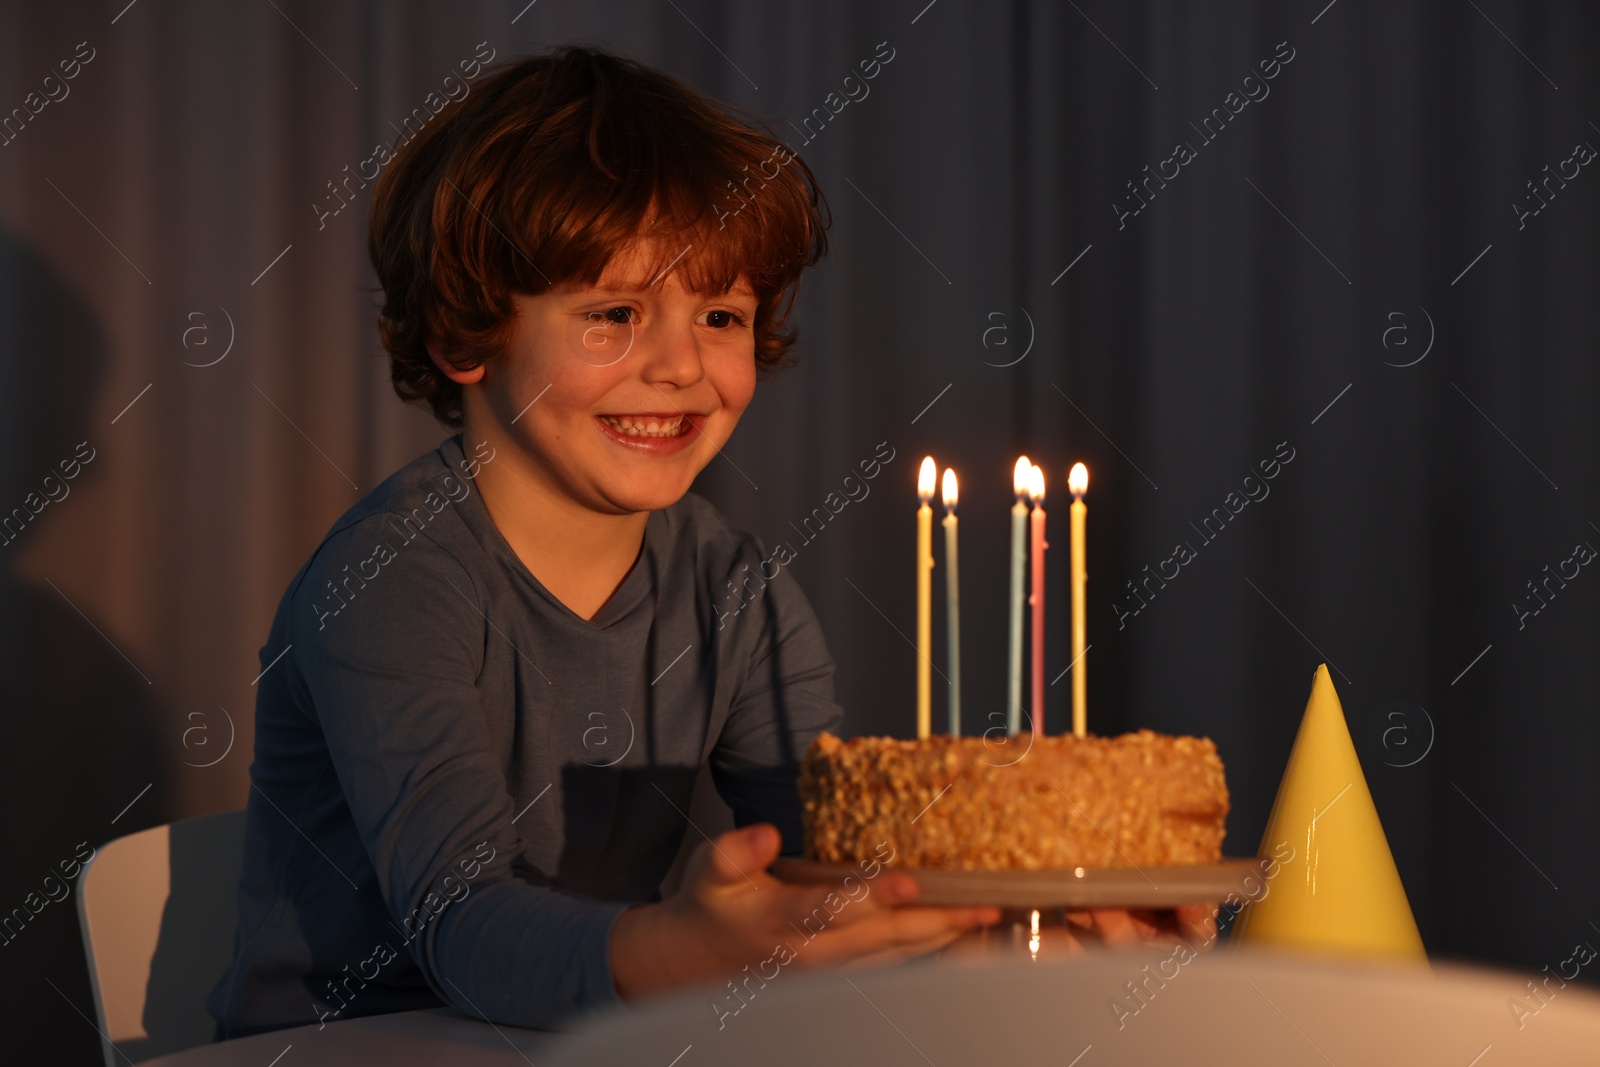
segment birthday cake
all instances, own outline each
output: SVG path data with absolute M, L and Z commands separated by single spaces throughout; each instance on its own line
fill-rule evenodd
M 1198 865 L 1219 861 L 1229 800 L 1222 763 L 1210 739 L 1140 731 L 1115 737 L 1015 735 L 1002 744 L 979 737 L 935 736 L 918 741 L 879 737 L 840 738 L 824 732 L 805 754 L 798 782 L 808 859 L 848 864 L 884 854 L 882 845 L 892 848 L 892 866 L 973 870 L 1020 870 Z

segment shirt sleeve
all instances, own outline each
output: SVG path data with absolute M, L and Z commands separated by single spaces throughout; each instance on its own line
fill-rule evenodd
M 746 673 L 735 694 L 728 718 L 710 759 L 713 780 L 739 827 L 769 821 L 781 830 L 783 855 L 799 855 L 803 849 L 801 806 L 796 783 L 801 756 L 822 731 L 839 732 L 844 714 L 834 695 L 834 664 L 815 614 L 796 580 L 782 567 L 755 600 L 726 625 L 754 627 Z
M 372 516 L 330 539 L 313 561 L 296 595 L 290 639 L 350 811 L 394 924 L 407 935 L 409 950 L 434 993 L 462 1010 L 510 1025 L 550 1028 L 569 1016 L 618 1002 L 608 955 L 611 926 L 627 904 L 595 901 L 558 891 L 524 859 L 505 775 L 492 747 L 476 681 L 483 664 L 484 640 L 493 639 L 469 570 L 424 534 L 406 543 L 384 516 Z M 349 603 L 334 598 L 336 589 L 349 593 Z

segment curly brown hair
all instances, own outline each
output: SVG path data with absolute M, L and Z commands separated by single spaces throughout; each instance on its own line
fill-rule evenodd
M 786 145 L 728 106 L 656 69 L 593 48 L 569 45 L 504 67 L 404 143 L 374 188 L 369 221 L 369 254 L 384 293 L 378 323 L 396 394 L 408 401 L 425 400 L 441 423 L 462 427 L 462 388 L 443 374 L 428 355 L 430 338 L 461 369 L 479 365 L 502 351 L 514 327 L 513 293 L 536 295 L 563 284 L 595 285 L 614 254 L 643 238 L 663 261 L 685 242 L 694 252 L 674 264 L 654 263 L 650 277 L 671 264 L 692 291 L 720 294 L 745 278 L 759 301 L 753 327 L 757 367 L 768 374 L 785 365 L 797 333 L 786 326 L 802 272 L 826 253 L 827 208 L 811 170 Z

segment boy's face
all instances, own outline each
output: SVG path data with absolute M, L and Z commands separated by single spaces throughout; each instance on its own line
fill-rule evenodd
M 513 336 L 502 357 L 483 365 L 481 379 L 465 385 L 467 428 L 478 437 L 509 445 L 529 460 L 534 475 L 549 488 L 590 509 L 612 514 L 657 510 L 675 503 L 724 445 L 752 397 L 756 380 L 753 329 L 757 298 L 742 280 L 731 293 L 703 294 L 688 291 L 670 265 L 664 281 L 644 274 L 649 262 L 636 247 L 616 255 L 595 287 L 561 287 L 537 296 L 514 295 L 517 317 Z

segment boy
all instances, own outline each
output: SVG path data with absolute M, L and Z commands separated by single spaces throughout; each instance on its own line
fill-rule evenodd
M 840 728 L 830 660 L 812 610 L 784 571 L 734 620 L 718 617 L 730 580 L 763 558 L 762 547 L 687 489 L 729 437 L 763 371 L 781 365 L 794 336 L 784 328 L 801 272 L 825 251 L 821 203 L 808 167 L 784 148 L 664 74 L 590 49 L 568 48 L 505 68 L 407 142 L 378 181 L 371 206 L 370 253 L 385 295 L 379 321 L 396 391 L 461 431 L 390 478 L 340 518 L 285 592 L 262 655 L 235 961 L 207 999 L 221 1037 L 447 1003 L 497 1022 L 540 1028 L 632 995 L 733 974 L 765 959 L 821 904 L 828 890 L 783 885 L 764 872 L 778 853 L 800 851 L 797 758 L 821 730 Z M 922 955 L 999 916 L 993 909 L 898 908 L 916 895 L 911 879 L 887 870 L 793 960 L 799 968 Z M 694 776 L 706 764 L 741 829 L 700 844 L 679 892 L 663 902 L 657 890 L 684 838 Z

